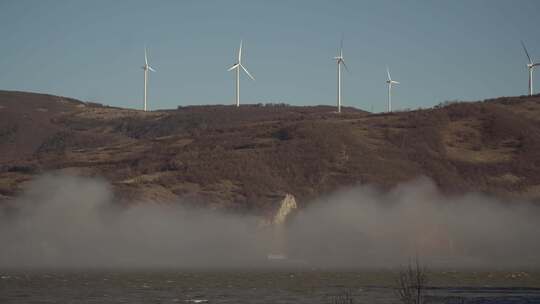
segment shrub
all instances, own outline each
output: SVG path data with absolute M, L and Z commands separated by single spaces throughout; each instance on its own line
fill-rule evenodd
M 349 291 L 344 292 L 344 293 L 332 296 L 330 302 L 332 304 L 353 304 L 354 302 L 354 298 L 351 292 Z
M 425 296 L 425 292 L 427 281 L 427 272 L 425 268 L 421 266 L 417 257 L 414 263 L 409 262 L 408 266 L 403 270 L 399 272 L 397 280 L 397 285 L 396 292 L 402 304 L 422 304 L 426 303 Z

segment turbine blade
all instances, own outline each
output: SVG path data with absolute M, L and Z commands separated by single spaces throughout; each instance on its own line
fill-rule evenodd
M 344 35 L 343 32 L 341 36 L 340 47 L 340 57 L 343 58 L 343 45 Z
M 241 40 L 239 49 L 238 54 L 238 60 L 239 64 L 241 62 L 242 52 L 242 47 L 243 41 Z
M 147 52 L 146 46 L 145 48 L 145 65 L 148 65 Z
M 240 66 L 252 80 L 256 80 L 255 79 L 248 71 L 244 66 L 240 64 Z
M 228 69 L 227 71 L 229 71 L 233 70 L 239 66 L 238 62 L 237 64 L 235 64 Z
M 400 82 L 396 81 L 392 81 L 394 80 L 390 81 L 395 84 L 400 84 Z
M 523 41 L 521 41 L 522 46 L 524 50 L 529 61 L 529 64 L 532 64 L 532 61 L 530 56 L 527 50 Z
M 346 64 L 345 63 L 344 59 L 342 57 L 340 61 L 342 63 L 346 71 L 350 73 L 350 72 Z
M 387 65 L 386 67 L 388 79 L 390 81 L 392 81 L 391 78 L 389 70 L 389 68 Z
M 148 65 L 148 69 L 153 72 L 157 72 L 156 71 L 153 67 L 149 66 Z

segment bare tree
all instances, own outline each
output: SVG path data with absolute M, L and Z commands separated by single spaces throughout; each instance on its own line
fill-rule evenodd
M 331 297 L 331 299 L 330 303 L 333 304 L 354 304 L 354 299 L 351 291 L 345 291 L 344 293 L 336 295 Z
M 427 281 L 427 270 L 423 267 L 420 264 L 418 257 L 416 257 L 414 264 L 409 261 L 407 268 L 399 272 L 397 280 L 397 286 L 396 291 L 398 296 L 400 300 L 403 304 L 422 304 L 426 303 L 425 298 L 425 292 Z

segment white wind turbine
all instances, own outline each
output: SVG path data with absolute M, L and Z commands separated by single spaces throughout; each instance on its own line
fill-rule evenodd
M 241 39 L 240 46 L 238 52 L 238 59 L 236 63 L 227 70 L 230 71 L 236 69 L 236 106 L 239 107 L 240 103 L 240 68 L 244 70 L 247 75 L 253 80 L 255 80 L 254 78 L 242 64 L 241 62 L 242 56 L 242 41 Z
M 535 67 L 540 65 L 540 61 L 539 63 L 533 63 L 533 62 L 527 50 L 523 41 L 521 41 L 522 46 L 529 61 L 527 65 L 529 77 L 528 81 L 529 95 L 533 95 L 533 71 Z
M 336 60 L 337 64 L 337 103 L 338 113 L 341 113 L 341 66 L 342 64 L 347 71 L 348 71 L 348 69 L 345 63 L 343 55 L 343 39 L 342 37 L 340 46 L 339 55 L 333 58 Z
M 391 112 L 392 110 L 391 105 L 391 96 L 392 85 L 395 84 L 401 84 L 397 81 L 395 81 L 391 79 L 390 72 L 388 66 L 387 67 L 387 74 L 388 78 L 386 82 L 388 85 L 388 112 Z
M 156 72 L 155 71 L 155 69 L 148 64 L 147 51 L 146 46 L 145 49 L 145 63 L 143 67 L 142 68 L 144 71 L 144 111 L 147 111 L 147 89 L 148 71 Z

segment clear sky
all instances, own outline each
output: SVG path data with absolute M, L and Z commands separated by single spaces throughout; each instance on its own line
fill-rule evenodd
M 386 64 L 390 66 L 392 78 L 402 83 L 393 90 L 393 102 L 396 109 L 426 107 L 448 100 L 475 100 L 500 96 L 522 95 L 527 93 L 526 59 L 519 41 L 524 40 L 532 57 L 540 61 L 540 1 L 512 0 L 393 1 L 245 0 L 210 1 L 200 0 L 167 1 L 55 0 L 0 0 L 0 89 L 50 93 L 122 107 L 140 108 L 142 104 L 144 45 L 148 45 L 150 63 L 158 70 L 149 77 L 149 104 L 152 109 L 174 108 L 178 105 L 199 104 L 231 104 L 234 100 L 234 72 L 225 71 L 234 62 L 240 38 L 244 40 L 244 64 L 257 80 L 253 81 L 242 75 L 242 102 L 284 102 L 297 105 L 336 104 L 336 64 L 332 57 L 336 56 L 342 32 L 344 36 L 344 56 L 351 73 L 343 74 L 343 103 L 368 110 L 383 111 L 386 103 Z M 537 91 L 540 91 L 540 76 L 535 76 Z

